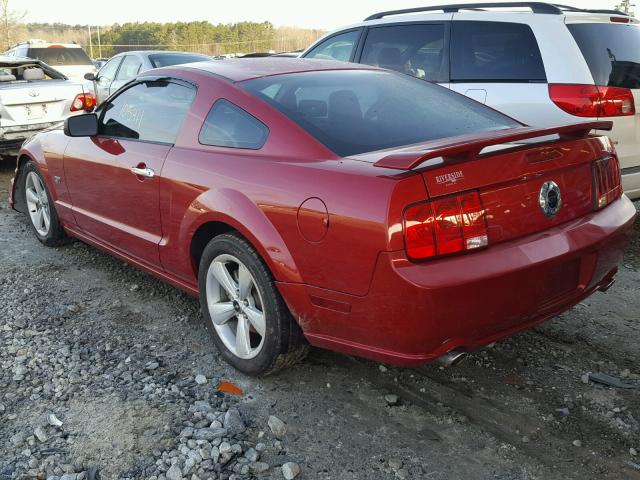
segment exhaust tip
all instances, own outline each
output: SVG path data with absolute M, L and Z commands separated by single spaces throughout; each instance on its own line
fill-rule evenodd
M 459 364 L 467 357 L 467 353 L 463 350 L 459 349 L 455 349 L 448 352 L 442 356 L 437 359 L 440 364 L 446 367 L 451 367 L 455 366 Z

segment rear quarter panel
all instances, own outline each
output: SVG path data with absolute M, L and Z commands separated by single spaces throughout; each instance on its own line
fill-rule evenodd
M 356 295 L 366 295 L 379 252 L 387 249 L 390 235 L 388 226 L 389 206 L 398 182 L 387 170 L 374 168 L 370 163 L 338 158 L 297 126 L 267 105 L 227 82 L 214 80 L 197 78 L 199 86 L 198 94 L 175 147 L 168 156 L 162 173 L 161 206 L 163 221 L 162 263 L 169 272 L 187 280 L 195 281 L 196 271 L 189 254 L 192 235 L 204 222 L 221 221 L 230 224 L 248 238 L 263 257 L 278 281 L 303 283 Z M 217 98 L 225 98 L 246 110 L 267 125 L 270 131 L 266 144 L 258 151 L 199 145 L 198 135 L 204 119 Z M 322 229 L 322 218 L 326 217 L 326 235 L 318 241 L 310 241 L 301 234 L 298 219 L 300 207 L 309 198 L 319 198 L 326 206 L 326 211 L 301 212 L 315 218 Z M 427 192 L 419 175 L 402 173 L 410 177 L 422 200 Z

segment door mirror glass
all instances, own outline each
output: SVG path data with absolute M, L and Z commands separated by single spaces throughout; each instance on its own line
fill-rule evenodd
M 98 122 L 97 115 L 94 113 L 68 117 L 65 121 L 64 126 L 64 134 L 71 137 L 89 137 L 97 135 L 98 131 Z
M 84 75 L 84 79 L 88 80 L 89 81 L 96 81 L 97 78 L 94 73 L 89 72 Z

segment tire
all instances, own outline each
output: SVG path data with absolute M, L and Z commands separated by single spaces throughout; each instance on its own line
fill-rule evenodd
M 27 210 L 26 215 L 32 230 L 40 242 L 49 247 L 56 247 L 70 242 L 62 227 L 50 193 L 45 182 L 36 165 L 33 161 L 27 161 L 23 167 L 20 175 L 22 191 L 24 196 L 24 204 Z M 41 219 L 46 220 L 48 217 L 48 224 L 42 221 L 37 224 L 37 211 L 42 211 Z M 37 200 L 34 198 L 32 194 L 36 194 Z
M 213 340 L 224 359 L 241 372 L 254 376 L 264 376 L 286 368 L 304 359 L 309 348 L 300 328 L 291 315 L 276 287 L 272 275 L 254 248 L 238 234 L 226 233 L 215 237 L 208 243 L 201 257 L 199 269 L 199 279 L 200 300 L 204 320 Z

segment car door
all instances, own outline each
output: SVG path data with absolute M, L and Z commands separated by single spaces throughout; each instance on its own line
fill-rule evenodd
M 159 206 L 159 177 L 166 157 L 174 142 L 195 94 L 195 87 L 177 80 L 148 80 L 132 84 L 98 109 L 98 136 L 71 138 L 64 155 L 65 178 L 72 203 L 72 208 L 78 227 L 88 235 L 114 249 L 152 266 L 160 267 L 158 245 L 162 236 Z
M 108 98 L 111 84 L 116 75 L 118 69 L 122 61 L 123 57 L 121 56 L 117 56 L 110 59 L 98 72 L 94 84 L 94 89 L 96 96 L 98 105 Z
M 136 77 L 140 73 L 142 65 L 142 60 L 136 55 L 125 55 L 125 56 L 113 82 L 110 87 L 110 94 L 114 94 L 118 89 Z

